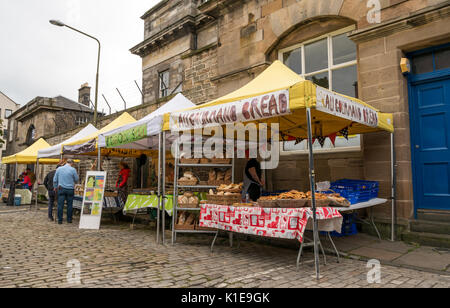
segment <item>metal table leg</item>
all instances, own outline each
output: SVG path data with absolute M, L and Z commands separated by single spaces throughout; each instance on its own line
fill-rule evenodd
M 296 262 L 297 270 L 298 272 L 299 270 L 299 266 L 302 254 L 303 248 L 303 241 L 300 246 L 299 253 L 297 259 L 297 264 Z
M 331 233 L 329 232 L 327 232 L 327 235 L 332 245 L 337 257 L 337 263 L 340 263 L 340 256 L 339 251 L 338 251 L 336 246 L 335 245 L 334 241 L 332 240 Z
M 370 221 L 377 234 L 380 241 L 382 240 L 382 238 L 378 229 L 376 226 L 376 225 L 373 219 L 373 208 L 370 208 Z
M 216 233 L 215 237 L 211 245 L 211 253 L 213 253 L 214 246 L 219 234 L 219 229 Z

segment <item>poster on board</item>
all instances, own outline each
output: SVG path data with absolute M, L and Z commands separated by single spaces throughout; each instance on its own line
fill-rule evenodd
M 104 195 L 106 180 L 106 176 L 107 172 L 93 171 L 89 171 L 86 176 L 85 185 L 81 215 L 79 229 L 97 230 L 101 229 L 100 228 L 101 218 L 104 199 Z

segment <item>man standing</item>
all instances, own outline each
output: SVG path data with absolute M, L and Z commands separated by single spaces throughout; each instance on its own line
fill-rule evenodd
M 54 190 L 53 182 L 56 171 L 62 165 L 58 165 L 56 169 L 52 171 L 47 174 L 44 180 L 44 185 L 46 188 L 48 192 L 49 197 L 48 210 L 48 217 L 50 221 L 54 221 L 53 214 L 53 209 L 55 201 L 56 195 L 55 188 Z
M 64 167 L 58 168 L 56 172 L 54 177 L 53 184 L 54 188 L 58 195 L 58 224 L 62 224 L 63 218 L 64 203 L 67 201 L 67 222 L 72 224 L 73 207 L 74 191 L 75 185 L 79 180 L 78 174 L 73 166 L 74 164 L 73 160 L 69 159 Z

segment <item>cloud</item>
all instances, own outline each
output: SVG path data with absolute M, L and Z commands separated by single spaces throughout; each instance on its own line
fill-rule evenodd
M 140 93 L 135 84 L 134 79 L 141 85 L 142 75 L 141 58 L 130 53 L 129 49 L 143 40 L 144 25 L 140 17 L 149 9 L 159 1 L 155 0 L 149 1 L 134 0 L 130 1 L 116 0 L 41 0 L 37 1 L 23 0 L 1 0 L 0 5 L 0 39 L 2 46 L 0 50 L 0 90 L 20 104 L 24 105 L 37 96 L 53 97 L 61 94 L 74 100 L 78 100 L 78 89 L 82 83 L 88 82 L 94 90 L 97 58 L 97 42 L 68 29 L 54 26 L 49 23 L 49 19 L 59 19 L 72 26 L 98 38 L 102 44 L 99 93 L 99 110 L 110 111 L 100 94 L 105 93 L 113 110 L 123 110 L 124 104 L 116 90 L 117 86 L 127 101 L 127 108 L 141 103 Z

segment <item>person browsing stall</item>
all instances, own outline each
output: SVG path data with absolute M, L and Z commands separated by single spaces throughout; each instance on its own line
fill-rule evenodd
M 58 168 L 56 172 L 54 177 L 53 184 L 54 188 L 58 195 L 58 224 L 62 224 L 63 218 L 63 214 L 64 204 L 67 200 L 67 222 L 72 224 L 74 191 L 75 185 L 79 180 L 78 174 L 73 166 L 74 164 L 73 160 L 69 159 L 64 167 Z
M 243 199 L 247 199 L 248 194 L 249 199 L 255 202 L 260 198 L 262 193 L 262 189 L 265 184 L 262 178 L 262 174 L 261 165 L 256 158 L 250 158 L 250 154 L 247 149 L 246 154 L 247 162 L 244 171 L 244 180 L 243 195 Z
M 28 174 L 28 170 L 30 169 L 27 169 L 27 171 L 23 173 L 23 180 L 20 184 L 22 185 L 23 189 L 29 189 L 31 190 L 33 185 L 29 175 Z
M 119 165 L 120 170 L 117 182 L 116 183 L 116 188 L 118 188 L 120 198 L 121 198 L 125 203 L 128 196 L 128 183 L 127 183 L 130 176 L 131 170 L 127 163 L 123 162 L 120 162 Z
M 53 209 L 56 198 L 56 193 L 53 184 L 54 177 L 56 173 L 56 170 L 62 166 L 61 164 L 58 164 L 55 170 L 50 171 L 46 176 L 44 180 L 44 185 L 46 188 L 48 192 L 49 199 L 48 206 L 48 218 L 50 221 L 54 221 L 53 214 Z

